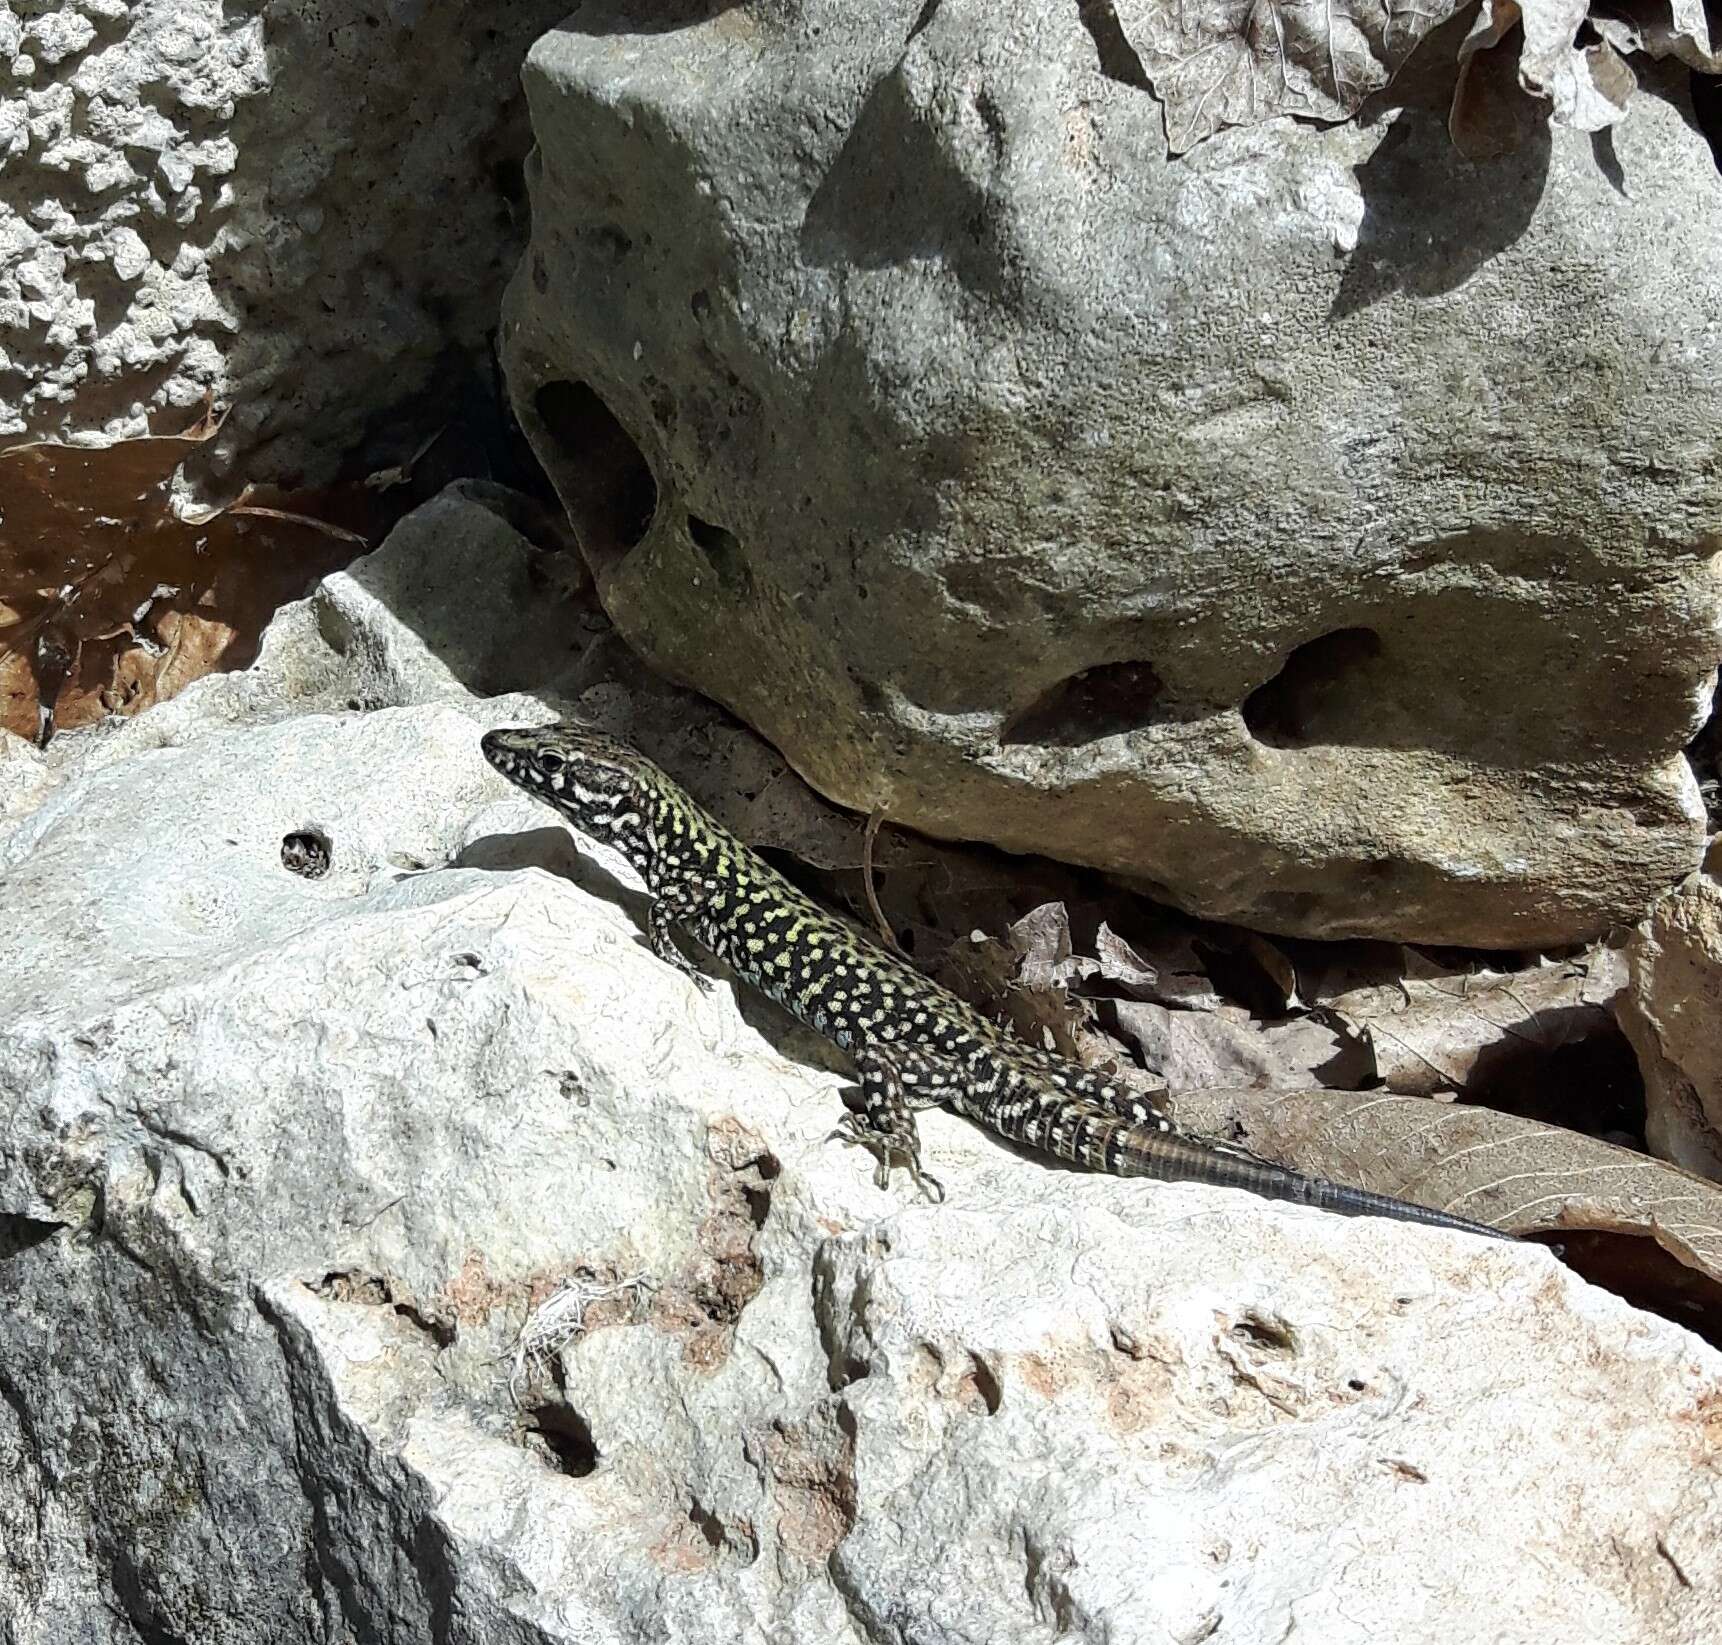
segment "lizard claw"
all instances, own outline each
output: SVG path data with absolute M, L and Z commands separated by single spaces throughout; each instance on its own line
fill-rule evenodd
M 872 1128 L 863 1115 L 847 1110 L 828 1138 L 863 1147 L 875 1157 L 874 1182 L 882 1190 L 887 1189 L 894 1156 L 898 1156 L 920 1190 L 935 1203 L 942 1203 L 946 1193 L 939 1180 L 921 1169 L 918 1148 L 912 1139 L 907 1143 Z

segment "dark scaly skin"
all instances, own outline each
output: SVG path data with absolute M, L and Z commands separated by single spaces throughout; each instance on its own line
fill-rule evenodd
M 1377 1215 L 1507 1238 L 1487 1225 L 1397 1199 L 1310 1178 L 1237 1149 L 1182 1134 L 1149 1097 L 1010 1037 L 959 998 L 802 893 L 701 807 L 643 754 L 607 734 L 567 724 L 491 731 L 481 741 L 485 757 L 509 780 L 555 808 L 579 833 L 617 848 L 645 881 L 651 900 L 647 933 L 653 952 L 707 990 L 714 986 L 677 947 L 672 932 L 678 926 L 787 1011 L 855 1057 L 863 1110 L 845 1114 L 841 1133 L 875 1153 L 880 1186 L 898 1160 L 929 1193 L 943 1193 L 920 1166 L 914 1111 L 944 1104 L 1017 1143 L 1108 1174 L 1204 1182 L 1353 1215 Z

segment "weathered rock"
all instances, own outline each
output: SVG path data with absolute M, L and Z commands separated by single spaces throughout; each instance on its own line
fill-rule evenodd
M 140 435 L 158 412 L 185 422 L 208 393 L 232 409 L 213 450 L 247 454 L 246 473 L 324 475 L 356 447 L 377 419 L 462 359 L 484 370 L 497 293 L 521 242 L 509 182 L 528 145 L 517 68 L 528 41 L 565 11 L 566 0 L 529 0 L 494 8 L 391 7 L 341 0 L 307 6 L 240 0 L 63 0 L 63 4 L 0 8 L 0 50 L 8 80 L 0 99 L 0 367 L 0 436 Z
M 1638 99 L 1605 157 L 1578 131 L 1541 132 L 1513 157 L 1475 165 L 1457 156 L 1444 129 L 1459 30 L 1442 32 L 1365 122 L 1321 129 L 1287 120 L 1224 134 L 1169 163 L 1157 103 L 1096 46 L 1105 9 L 1052 0 L 807 0 L 793 7 L 691 9 L 646 27 L 644 4 L 590 3 L 533 48 L 526 77 L 537 141 L 532 244 L 509 294 L 503 347 L 517 408 L 580 530 L 609 612 L 646 656 L 739 711 L 826 794 L 939 834 L 978 838 L 1138 875 L 1187 909 L 1267 929 L 1511 946 L 1583 938 L 1641 911 L 1698 860 L 1701 811 L 1681 750 L 1700 721 L 1720 650 L 1713 530 L 1722 492 L 1704 431 L 1722 417 L 1722 179 L 1679 105 L 1684 77 Z
M 1722 867 L 1722 841 L 1712 845 L 1706 868 L 1663 897 L 1634 931 L 1627 945 L 1628 983 L 1616 1006 L 1619 1019 L 1635 1050 L 1644 1079 L 1647 1139 L 1653 1152 L 1699 1174 L 1722 1180 L 1722 885 L 1715 876 Z
M 707 998 L 644 949 L 637 900 L 589 864 L 572 867 L 567 837 L 478 757 L 477 731 L 542 711 L 528 698 L 471 699 L 470 676 L 551 665 L 510 609 L 529 551 L 470 500 L 448 497 L 280 620 L 250 674 L 214 678 L 101 736 L 58 739 L 33 774 L 0 835 L 0 1413 L 0 1614 L 15 1645 L 182 1640 L 198 1645 L 660 1641 L 1277 1638 L 1304 1628 L 1333 1643 L 1597 1637 L 1634 1645 L 1709 1637 L 1722 1578 L 1722 1508 L 1709 1415 L 1722 1401 L 1722 1354 L 1576 1279 L 1543 1250 L 1274 1206 L 1213 1189 L 1107 1181 L 1046 1168 L 940 1112 L 922 1122 L 952 1196 L 943 1208 L 871 1187 L 868 1163 L 830 1141 L 838 1080 L 800 1064 L 807 1040 L 780 1019 L 742 1020 L 726 988 Z M 461 586 L 481 556 L 496 570 L 458 610 L 391 615 L 387 593 Z M 516 1335 L 532 1313 L 540 1353 L 515 1363 Z

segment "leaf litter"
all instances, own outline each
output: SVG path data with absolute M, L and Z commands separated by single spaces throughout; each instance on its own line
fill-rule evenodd
M 1220 132 L 1287 116 L 1329 124 L 1351 119 L 1369 97 L 1387 87 L 1425 38 L 1466 11 L 1468 0 L 1323 0 L 1082 0 L 1082 16 L 1115 77 L 1149 91 L 1162 106 L 1167 152 L 1180 155 Z M 1502 152 L 1525 136 L 1525 124 L 1509 104 L 1532 102 L 1549 121 L 1588 133 L 1603 130 L 1622 119 L 1639 80 L 1629 58 L 1673 58 L 1701 73 L 1722 73 L 1722 54 L 1714 48 L 1702 0 L 1624 0 L 1592 7 L 1590 0 L 1484 0 L 1458 51 L 1459 74 L 1448 125 L 1456 145 L 1472 159 Z M 1127 72 L 1117 70 L 1120 52 L 1128 57 Z

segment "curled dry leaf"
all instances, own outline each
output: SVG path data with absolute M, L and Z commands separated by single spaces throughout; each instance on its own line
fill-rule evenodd
M 1318 1176 L 1411 1200 L 1523 1235 L 1548 1234 L 1590 1255 L 1586 1272 L 1648 1306 L 1658 1296 L 1677 1296 L 1680 1311 L 1699 1307 L 1703 1317 L 1684 1319 L 1715 1339 L 1722 1331 L 1722 1188 L 1673 1167 L 1594 1138 L 1478 1107 L 1382 1093 L 1309 1090 L 1294 1093 L 1231 1089 L 1177 1095 L 1174 1117 L 1200 1133 L 1235 1139 L 1263 1156 Z M 1663 1252 L 1684 1274 L 1671 1274 L 1652 1253 Z M 1622 1236 L 1634 1240 L 1629 1261 L 1618 1252 Z M 1567 1235 L 1589 1235 L 1589 1243 L 1567 1242 Z
M 1458 148 L 1475 159 L 1506 151 L 1522 135 L 1523 125 L 1506 104 L 1511 95 L 1497 67 L 1516 58 L 1516 79 L 1523 91 L 1546 104 L 1553 121 L 1583 131 L 1604 130 L 1622 118 L 1638 80 L 1626 57 L 1639 52 L 1654 58 L 1675 57 L 1692 68 L 1709 73 L 1722 72 L 1722 55 L 1714 50 L 1702 0 L 1624 0 L 1604 14 L 1592 14 L 1589 0 L 1485 0 L 1459 52 L 1460 70 L 1448 126 Z M 1588 24 L 1589 40 L 1579 43 Z
M 1608 14 L 1589 18 L 1594 31 L 1624 54 L 1640 50 L 1655 60 L 1673 56 L 1690 68 L 1709 74 L 1722 73 L 1722 55 L 1714 47 L 1703 0 L 1612 0 Z
M 1097 977 L 1123 998 L 1198 1011 L 1217 1011 L 1224 1003 L 1209 976 L 1194 941 L 1188 932 L 1170 932 L 1150 946 L 1139 938 L 1136 945 L 1126 941 L 1102 921 L 1096 937 Z
M 1225 127 L 1252 125 L 1283 114 L 1335 122 L 1352 116 L 1367 96 L 1386 85 L 1422 38 L 1461 8 L 1458 0 L 1436 0 L 1424 7 L 1396 7 L 1373 0 L 1338 0 L 1320 5 L 1297 0 L 1113 0 L 1117 19 L 1163 106 L 1168 146 L 1177 155 Z
M 1360 987 L 1328 1000 L 1321 1012 L 1366 1046 L 1373 1062 L 1372 1075 L 1394 1093 L 1428 1096 L 1441 1091 L 1475 1092 L 1498 1082 L 1505 1068 L 1529 1052 L 1545 1055 L 1565 1045 L 1614 1030 L 1612 1002 L 1623 977 L 1617 956 L 1600 948 L 1579 961 L 1547 963 L 1521 972 L 1441 974 Z
M 1221 130 L 1285 116 L 1332 122 L 1352 117 L 1367 97 L 1387 85 L 1424 38 L 1466 8 L 1457 0 L 1401 8 L 1374 0 L 1345 0 L 1319 5 L 1287 0 L 1083 0 L 1090 27 L 1126 42 L 1149 88 L 1163 106 L 1168 151 L 1180 155 Z M 1638 82 L 1628 55 L 1672 56 L 1704 72 L 1722 72 L 1722 54 L 1714 50 L 1702 0 L 1621 0 L 1604 15 L 1590 16 L 1590 0 L 1485 0 L 1459 53 L 1460 70 L 1449 123 L 1455 144 L 1474 159 L 1507 151 L 1529 129 L 1520 105 L 1528 92 L 1555 122 L 1584 131 L 1598 131 L 1619 121 Z
M 1522 30 L 1518 56 L 1518 81 L 1525 91 L 1549 103 L 1555 121 L 1582 131 L 1602 130 L 1620 119 L 1637 79 L 1618 50 L 1604 38 L 1580 47 L 1576 39 L 1587 18 L 1590 0 L 1485 0 L 1459 53 L 1460 82 L 1456 89 L 1450 129 L 1457 132 L 1462 124 L 1456 114 L 1468 94 L 1467 72 L 1475 52 L 1503 45 L 1516 25 Z

